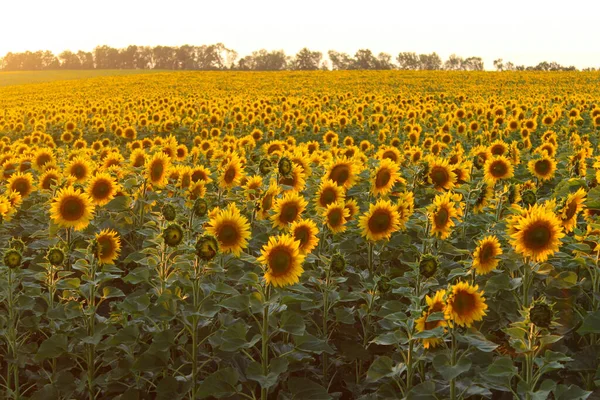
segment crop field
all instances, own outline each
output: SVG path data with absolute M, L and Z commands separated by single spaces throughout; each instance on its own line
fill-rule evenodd
M 65 71 L 0 77 L 0 396 L 4 399 L 535 399 L 600 399 L 600 73 L 343 71 L 255 73 L 223 72 L 103 73 L 99 76 Z

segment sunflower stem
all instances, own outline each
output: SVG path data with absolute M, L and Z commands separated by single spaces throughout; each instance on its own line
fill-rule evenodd
M 523 269 L 524 267 L 523 276 L 523 280 L 522 284 L 523 288 L 523 300 L 522 298 L 523 307 L 529 307 L 529 295 L 530 273 L 530 268 L 529 264 L 526 260 L 524 263 Z
M 372 275 L 373 271 L 373 260 L 374 256 L 373 251 L 374 246 L 372 242 L 369 241 L 368 244 L 368 265 L 369 271 Z
M 141 228 L 144 224 L 145 212 L 145 201 L 146 197 L 147 183 L 146 179 L 144 179 L 142 190 L 141 199 L 141 203 L 140 218 L 139 225 Z
M 8 333 L 7 337 L 8 347 L 8 355 L 11 360 L 17 360 L 17 331 L 16 327 L 17 323 L 15 313 L 15 300 L 13 290 L 14 283 L 13 270 L 9 267 L 7 272 L 8 276 L 7 306 L 9 315 L 8 316 Z M 12 391 L 15 400 L 20 398 L 19 370 L 15 361 L 7 361 L 7 374 L 6 385 L 10 392 L 11 384 L 11 374 L 13 378 L 14 387 Z
M 331 270 L 331 266 L 327 270 L 324 289 L 323 294 L 323 321 L 322 323 L 323 335 L 326 343 L 328 340 L 328 310 L 329 306 L 328 302 L 329 286 L 329 281 Z M 327 353 L 323 353 L 323 380 L 324 384 L 327 384 L 328 378 L 327 379 L 328 371 L 328 357 Z
M 269 338 L 268 329 L 269 307 L 270 287 L 266 287 L 264 291 L 265 297 L 264 295 L 265 303 L 263 306 L 262 336 L 262 355 L 261 359 L 262 363 L 262 371 L 264 376 L 268 375 L 269 360 L 268 359 L 268 342 Z M 268 388 L 261 388 L 261 400 L 266 400 L 268 393 Z
M 451 368 L 454 368 L 456 364 L 457 350 L 456 338 L 455 333 L 455 323 L 450 330 L 451 334 Z M 451 400 L 456 400 L 456 391 L 455 378 L 450 380 L 450 396 Z

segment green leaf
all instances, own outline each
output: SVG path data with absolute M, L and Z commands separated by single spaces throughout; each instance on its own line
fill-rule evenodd
M 551 392 L 555 389 L 556 385 L 556 383 L 551 380 L 547 379 L 542 382 L 542 383 L 539 388 L 536 392 L 530 392 L 530 393 L 532 400 L 547 400 Z
M 235 295 L 237 296 L 232 296 L 225 299 L 218 304 L 225 309 L 236 311 L 243 311 L 248 309 L 249 305 L 249 299 L 248 295 Z
M 120 297 L 124 296 L 124 294 L 122 290 L 112 287 L 108 286 L 103 288 L 103 298 L 107 299 L 116 297 Z
M 456 335 L 458 341 L 468 344 L 484 352 L 490 352 L 496 349 L 498 345 L 488 340 L 479 332 L 470 332 L 463 335 Z
M 262 367 L 260 363 L 256 362 L 251 362 L 248 366 L 246 370 L 246 377 L 251 380 L 255 381 L 259 383 L 261 387 L 267 389 L 276 385 L 279 375 L 275 373 L 270 373 L 266 376 L 262 374 Z
M 280 329 L 285 332 L 296 335 L 303 335 L 305 330 L 305 323 L 303 317 L 299 314 L 293 311 L 284 311 L 281 315 L 280 323 L 281 323 Z
M 220 350 L 231 352 L 236 351 L 242 348 L 250 348 L 260 339 L 259 335 L 255 335 L 257 336 L 251 340 L 247 340 L 246 336 L 248 329 L 247 325 L 241 322 L 238 322 L 234 324 L 227 327 L 223 333 L 221 337 L 223 341 L 220 346 Z
M 229 397 L 236 393 L 235 387 L 239 379 L 239 373 L 234 369 L 229 367 L 227 368 L 221 369 L 208 376 L 203 382 L 198 385 L 198 391 L 197 398 L 203 399 L 211 397 L 220 398 Z
M 164 400 L 172 399 L 174 395 L 178 392 L 179 383 L 174 377 L 170 376 L 165 376 L 167 377 L 162 378 L 158 384 L 156 388 L 157 395 L 157 399 Z
M 503 290 L 507 290 L 511 289 L 511 281 L 509 275 L 505 273 L 500 273 L 502 274 L 497 274 L 493 276 L 487 280 L 485 288 L 485 293 L 491 295 Z
M 584 319 L 581 327 L 576 332 L 581 335 L 585 335 L 591 333 L 600 333 L 600 310 L 595 312 L 589 313 Z
M 48 358 L 55 358 L 61 355 L 67 351 L 68 341 L 66 335 L 62 334 L 55 334 L 50 337 L 43 342 L 38 349 L 35 357 L 37 361 L 42 361 Z
M 401 373 L 405 368 L 404 364 L 395 365 L 395 362 L 390 358 L 386 356 L 379 357 L 372 363 L 367 372 L 367 381 L 371 382 L 375 382 L 383 378 L 390 377 Z
M 310 380 L 303 378 L 292 377 L 287 380 L 288 389 L 292 395 L 292 399 L 328 400 L 333 398 L 328 394 L 326 389 L 322 386 Z
M 427 381 L 413 387 L 408 393 L 406 397 L 407 400 L 435 400 L 439 399 L 435 395 L 436 387 L 434 381 Z
M 397 331 L 389 332 L 385 333 L 374 338 L 371 342 L 380 345 L 395 345 L 401 343 L 407 337 L 399 330 L 395 330 Z
M 446 354 L 441 353 L 436 355 L 433 360 L 433 365 L 436 370 L 440 373 L 445 380 L 450 380 L 455 378 L 461 374 L 468 371 L 472 365 L 471 360 L 467 357 L 463 357 L 459 359 L 456 365 L 450 365 L 450 360 Z
M 499 378 L 505 378 L 509 379 L 518 373 L 518 369 L 513 364 L 512 359 L 505 357 L 502 357 L 495 359 L 493 363 L 488 367 L 485 373 L 488 376 Z
M 316 337 L 306 332 L 305 332 L 303 336 L 298 336 L 294 335 L 294 341 L 298 349 L 304 351 L 312 353 L 321 354 L 324 352 L 330 354 L 334 354 L 334 350 L 323 340 Z
M 441 338 L 444 334 L 444 328 L 442 327 L 438 327 L 436 328 L 419 332 L 412 336 L 413 339 L 422 339 L 437 338 Z
M 586 391 L 582 389 L 576 385 L 572 385 L 566 386 L 568 385 L 559 384 L 554 391 L 555 400 L 585 400 L 591 395 L 592 391 Z

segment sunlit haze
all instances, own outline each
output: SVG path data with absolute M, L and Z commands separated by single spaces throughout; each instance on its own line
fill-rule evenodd
M 493 69 L 493 60 L 498 58 L 518 64 L 534 65 L 541 61 L 555 61 L 565 66 L 574 65 L 579 68 L 600 66 L 600 48 L 597 44 L 597 22 L 600 5 L 593 1 L 527 1 L 503 0 L 495 3 L 470 0 L 413 2 L 389 1 L 323 1 L 309 0 L 291 3 L 271 0 L 249 1 L 234 0 L 216 1 L 141 1 L 107 0 L 100 2 L 85 2 L 72 0 L 32 1 L 3 1 L 1 6 L 2 22 L 0 26 L 0 57 L 11 51 L 50 50 L 57 54 L 64 50 L 92 50 L 95 46 L 104 44 L 118 48 L 130 45 L 200 45 L 221 42 L 243 56 L 262 48 L 269 50 L 282 49 L 289 55 L 293 55 L 303 47 L 321 51 L 336 50 L 353 54 L 357 49 L 368 48 L 375 53 L 386 52 L 394 56 L 403 51 L 422 53 L 436 52 L 445 60 L 452 52 L 463 57 L 478 56 L 483 58 L 486 69 Z

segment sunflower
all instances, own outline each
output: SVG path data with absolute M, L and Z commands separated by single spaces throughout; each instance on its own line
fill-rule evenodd
M 498 155 L 490 158 L 485 162 L 484 167 L 484 179 L 490 186 L 494 186 L 496 182 L 503 179 L 507 179 L 511 178 L 514 174 L 514 169 L 512 164 L 510 160 L 506 157 L 502 155 Z
M 98 173 L 92 178 L 90 180 L 86 190 L 87 194 L 91 198 L 93 203 L 98 206 L 102 206 L 113 200 L 119 189 L 119 186 L 114 178 L 106 172 Z
M 462 209 L 460 206 L 460 198 L 450 192 L 439 195 L 436 195 L 432 204 L 428 208 L 429 214 L 430 232 L 432 236 L 438 236 L 442 239 L 445 239 L 449 237 L 451 233 L 451 229 L 455 224 L 452 218 L 459 219 L 462 214 Z M 459 207 L 456 207 L 455 200 L 456 198 L 459 203 Z
M 76 182 L 80 183 L 86 181 L 89 176 L 90 176 L 92 167 L 88 159 L 82 156 L 77 156 L 68 165 L 65 170 L 66 175 L 69 175 L 75 178 Z
M 372 178 L 371 192 L 375 195 L 385 195 L 390 192 L 393 186 L 398 182 L 405 183 L 404 179 L 399 175 L 399 165 L 387 158 L 382 159 L 377 168 L 372 175 L 371 180 Z
M 13 191 L 18 192 L 22 198 L 26 198 L 33 190 L 33 176 L 31 173 L 27 173 L 17 172 L 10 177 L 7 184 L 7 191 Z
M 473 212 L 476 214 L 481 213 L 485 207 L 489 204 L 489 202 L 493 197 L 494 191 L 492 186 L 485 183 L 483 183 L 478 192 L 473 207 Z
M 244 170 L 242 165 L 242 161 L 237 153 L 233 153 L 230 158 L 221 168 L 222 172 L 219 179 L 219 186 L 222 188 L 230 189 L 238 185 L 240 181 L 244 175 Z
M 482 320 L 485 315 L 488 307 L 483 296 L 484 292 L 479 290 L 478 284 L 473 286 L 466 282 L 460 282 L 452 286 L 446 302 L 446 307 L 444 312 L 447 319 L 460 326 L 471 327 L 473 322 Z
M 275 214 L 270 217 L 273 223 L 273 227 L 276 227 L 280 229 L 286 229 L 289 225 L 297 220 L 305 209 L 308 204 L 304 197 L 294 192 L 288 192 L 275 201 L 274 210 Z
M 251 236 L 250 229 L 250 225 L 246 217 L 242 215 L 234 203 L 230 203 L 227 209 L 218 211 L 210 220 L 206 232 L 214 236 L 218 239 L 222 252 L 226 253 L 230 252 L 239 257 L 241 251 L 247 247 L 248 240 Z
M 449 324 L 445 320 L 441 319 L 433 321 L 427 321 L 430 315 L 437 312 L 444 312 L 446 305 L 444 299 L 447 291 L 442 289 L 437 291 L 433 297 L 433 298 L 428 295 L 426 297 L 426 302 L 428 307 L 426 311 L 423 311 L 422 317 L 415 320 L 417 332 L 422 332 L 428 330 L 432 330 L 439 327 L 445 327 Z M 424 349 L 434 348 L 443 343 L 443 339 L 439 338 L 426 338 L 422 340 Z
M 528 164 L 528 169 L 530 173 L 542 181 L 551 180 L 554 176 L 556 169 L 556 162 L 551 156 L 543 155 L 542 157 L 536 160 L 530 160 Z
M 78 189 L 69 186 L 58 191 L 52 203 L 50 211 L 52 220 L 59 226 L 67 228 L 72 227 L 76 230 L 81 230 L 87 227 L 93 216 L 94 210 L 94 206 L 89 196 Z
M 487 236 L 478 242 L 478 245 L 473 255 L 473 267 L 478 275 L 483 275 L 487 274 L 497 267 L 499 261 L 495 258 L 503 253 L 497 237 L 493 236 Z
M 448 160 L 437 157 L 430 157 L 427 159 L 429 166 L 427 177 L 428 183 L 433 184 L 435 189 L 439 191 L 452 189 L 457 181 L 457 177 L 450 166 Z
M 263 181 L 262 177 L 259 175 L 254 175 L 249 178 L 244 186 L 245 195 L 248 200 L 256 200 L 260 195 L 262 191 Z
M 50 165 L 54 164 L 55 159 L 53 151 L 50 149 L 42 148 L 37 150 L 34 154 L 33 166 L 36 170 L 40 171 L 44 171 L 47 164 Z
M 359 209 L 358 202 L 354 199 L 349 199 L 347 198 L 345 202 L 345 207 L 349 212 L 348 221 L 350 221 L 357 213 L 358 215 Z
M 299 249 L 301 254 L 309 254 L 317 245 L 319 241 L 317 235 L 319 231 L 316 225 L 313 220 L 307 219 L 301 219 L 294 222 L 290 225 L 290 232 L 294 239 L 299 242 Z
M 97 256 L 100 262 L 104 264 L 113 264 L 119 255 L 121 248 L 121 241 L 119 236 L 117 232 L 111 229 L 105 229 L 95 236 L 98 246 Z
M 292 163 L 292 168 L 291 173 L 287 176 L 280 176 L 279 180 L 279 184 L 284 186 L 288 186 L 290 188 L 284 188 L 284 190 L 290 190 L 294 191 L 299 192 L 303 190 L 306 184 L 305 175 L 301 166 Z
M 368 212 L 363 215 L 359 218 L 359 225 L 362 229 L 362 235 L 371 241 L 377 241 L 383 239 L 389 239 L 392 233 L 400 229 L 400 220 L 397 208 L 393 206 L 389 200 L 385 200 L 379 199 L 376 204 L 371 204 Z
M 324 179 L 319 186 L 319 188 L 316 194 L 315 202 L 317 207 L 322 208 L 326 208 L 329 204 L 345 200 L 345 195 L 343 187 L 339 186 L 333 180 Z
M 299 282 L 299 278 L 304 271 L 302 266 L 305 256 L 300 253 L 299 244 L 292 236 L 286 234 L 275 237 L 271 235 L 267 244 L 262 247 L 261 256 L 256 260 L 265 266 L 265 273 L 264 277 L 267 284 L 277 287 L 284 287 Z
M 349 217 L 349 211 L 342 202 L 337 202 L 329 204 L 322 214 L 324 216 L 327 227 L 334 233 L 340 233 L 346 231 L 346 223 Z
M 573 231 L 577 223 L 577 216 L 585 207 L 584 203 L 586 199 L 586 193 L 583 188 L 579 188 L 575 193 L 570 193 L 565 201 L 563 206 L 559 213 L 562 225 L 565 231 L 565 233 L 569 233 Z
M 509 224 L 509 234 L 511 239 L 511 243 L 516 252 L 537 262 L 544 262 L 559 249 L 561 243 L 560 239 L 564 236 L 563 229 L 560 219 L 544 204 L 536 204 L 511 220 Z
M 345 157 L 342 157 L 332 162 L 328 165 L 326 170 L 325 179 L 331 180 L 340 186 L 342 186 L 346 189 L 349 189 L 354 183 L 356 179 L 358 172 L 358 167 L 355 162 Z
M 259 201 L 258 201 L 256 206 L 258 211 L 256 216 L 260 219 L 266 219 L 268 216 L 270 210 L 272 209 L 275 197 L 280 193 L 280 189 L 274 180 L 272 180 L 269 187 L 265 193 Z
M 61 177 L 61 176 L 57 169 L 52 168 L 48 169 L 40 176 L 38 184 L 42 190 L 50 190 L 52 186 L 57 185 Z
M 167 155 L 162 152 L 156 152 L 150 159 L 146 161 L 145 170 L 146 168 L 146 178 L 151 184 L 157 188 L 163 188 L 167 183 L 167 173 L 170 166 L 170 159 Z

